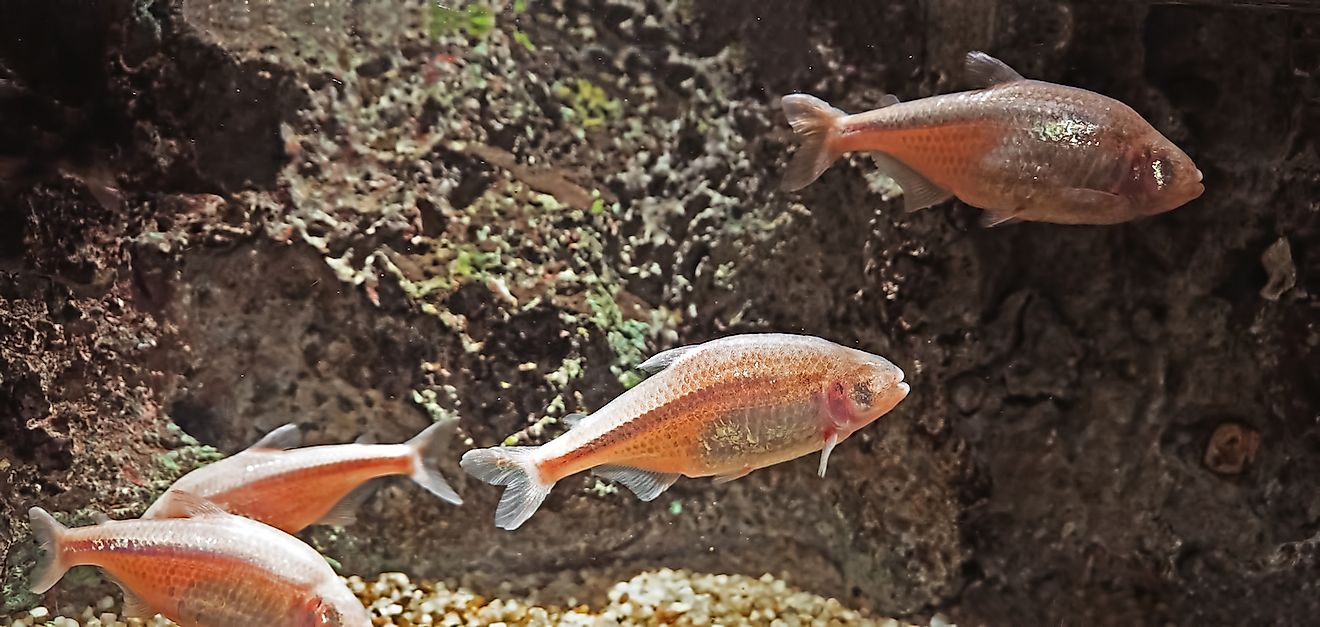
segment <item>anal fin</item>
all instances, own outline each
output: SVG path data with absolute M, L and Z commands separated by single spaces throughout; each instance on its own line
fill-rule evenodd
M 887 153 L 876 152 L 871 154 L 880 172 L 894 180 L 903 191 L 905 212 L 914 212 L 935 205 L 952 197 L 951 193 L 938 186 L 927 178 L 910 167 Z
M 753 469 L 749 468 L 744 468 L 744 469 L 730 473 L 718 475 L 713 479 L 713 485 L 722 485 L 737 480 L 746 476 L 751 473 Z
M 379 479 L 366 482 L 351 491 L 337 503 L 323 516 L 315 524 L 339 526 L 347 526 L 356 522 L 356 514 L 362 505 L 380 486 L 383 480 Z
M 644 470 L 632 467 L 615 465 L 603 465 L 592 468 L 592 473 L 609 480 L 622 484 L 630 490 L 642 501 L 652 501 L 674 484 L 680 475 L 676 473 L 664 473 Z
M 112 576 L 106 575 L 107 579 L 119 587 L 122 593 L 123 600 L 121 613 L 123 617 L 128 618 L 150 619 L 158 613 L 135 593 L 127 587 L 118 579 Z

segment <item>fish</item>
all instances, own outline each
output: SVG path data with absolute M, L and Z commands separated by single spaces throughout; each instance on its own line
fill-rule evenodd
M 123 589 L 125 616 L 147 618 L 158 613 L 185 627 L 239 627 L 266 625 L 366 627 L 371 624 L 369 613 L 320 554 L 297 538 L 263 523 L 228 513 L 203 498 L 182 491 L 173 497 L 189 518 L 113 521 L 98 515 L 98 524 L 68 529 L 45 510 L 36 506 L 29 511 L 31 526 L 45 554 L 31 576 L 31 591 L 41 594 L 53 587 L 71 566 L 92 565 L 103 569 Z
M 882 99 L 878 109 L 850 115 L 809 94 L 790 94 L 781 99 L 782 110 L 801 142 L 788 167 L 781 188 L 790 192 L 808 186 L 845 153 L 871 153 L 880 171 L 902 188 L 906 212 L 933 206 L 953 197 L 985 211 L 981 222 L 988 227 L 1020 220 L 1065 224 L 1116 224 L 1173 210 L 1199 197 L 1204 192 L 1203 176 L 1190 157 L 1128 106 L 1109 97 L 1084 89 L 1026 79 L 1000 60 L 982 52 L 970 52 L 965 59 L 968 76 L 980 89 L 902 102 L 890 95 Z
M 680 477 L 715 477 L 715 483 L 725 483 L 764 467 L 821 451 L 818 473 L 824 477 L 830 454 L 840 442 L 893 409 L 910 392 L 903 371 L 885 358 L 813 336 L 769 333 L 736 335 L 658 353 L 637 367 L 651 375 L 591 414 L 566 417 L 571 429 L 542 446 L 502 446 L 465 452 L 459 465 L 469 474 L 485 482 L 506 487 L 496 508 L 495 525 L 508 531 L 518 528 L 534 514 L 557 481 L 585 470 L 623 485 L 644 501 L 654 500 Z
M 457 421 L 450 420 L 433 424 L 403 444 L 367 444 L 361 443 L 293 448 L 301 445 L 301 433 L 294 423 L 277 428 L 244 451 L 192 471 L 175 482 L 142 516 L 148 519 L 180 517 L 184 515 L 176 496 L 185 492 L 202 496 L 229 512 L 257 520 L 289 533 L 296 533 L 313 524 L 348 525 L 355 521 L 356 511 L 377 485 L 376 479 L 394 475 L 404 475 L 444 501 L 460 506 L 462 500 L 435 467 L 436 459 L 447 452 L 448 436 Z

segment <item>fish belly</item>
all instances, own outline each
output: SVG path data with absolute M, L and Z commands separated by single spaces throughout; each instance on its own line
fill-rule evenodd
M 720 413 L 706 422 L 697 438 L 688 474 L 692 476 L 721 475 L 764 467 L 799 457 L 821 449 L 824 443 L 818 404 L 808 399 L 776 404 L 731 409 Z
M 240 560 L 227 559 L 206 553 L 189 554 L 178 552 L 152 550 L 145 553 L 124 553 L 104 556 L 99 562 L 108 572 L 153 609 L 183 625 L 216 626 L 274 624 L 285 618 L 293 608 L 298 595 L 274 573 L 266 572 Z

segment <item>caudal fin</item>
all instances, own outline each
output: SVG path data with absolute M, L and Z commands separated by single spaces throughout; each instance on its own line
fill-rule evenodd
M 449 451 L 449 444 L 457 424 L 457 420 L 445 420 L 434 424 L 422 431 L 406 443 L 415 450 L 416 457 L 411 478 L 424 488 L 443 500 L 456 505 L 462 504 L 462 500 L 440 473 L 437 464 L 438 460 Z
M 781 102 L 784 113 L 801 142 L 789 165 L 781 186 L 786 192 L 803 188 L 818 178 L 840 156 L 832 149 L 830 141 L 837 123 L 846 113 L 813 96 L 802 94 L 793 94 L 782 97 Z
M 462 468 L 471 475 L 490 484 L 507 486 L 496 509 L 495 523 L 498 527 L 508 530 L 516 529 L 532 516 L 542 503 L 555 483 L 543 483 L 534 464 L 536 447 L 495 447 L 491 448 L 471 450 L 464 454 L 460 463 Z
M 37 594 L 44 593 L 56 584 L 71 565 L 65 563 L 61 541 L 67 529 L 42 508 L 32 507 L 29 512 L 31 528 L 44 554 L 30 576 L 30 589 Z

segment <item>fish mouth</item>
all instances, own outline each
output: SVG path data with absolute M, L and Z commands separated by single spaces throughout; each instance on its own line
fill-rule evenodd
M 900 381 L 895 387 L 902 392 L 902 396 L 905 397 L 909 394 L 910 390 L 910 386 L 908 383 Z

